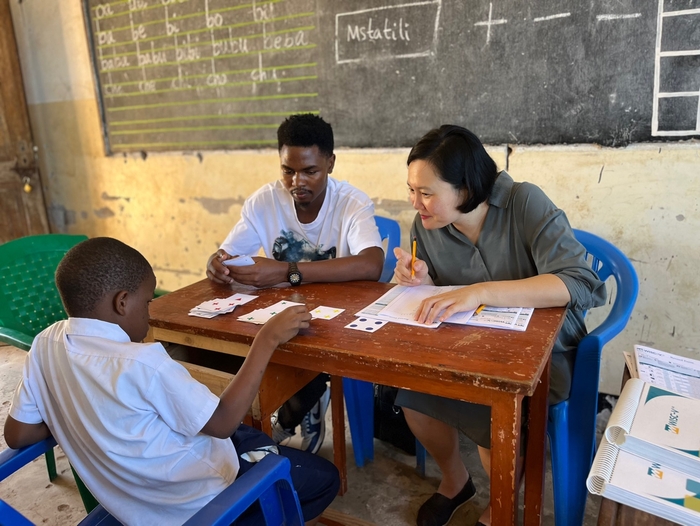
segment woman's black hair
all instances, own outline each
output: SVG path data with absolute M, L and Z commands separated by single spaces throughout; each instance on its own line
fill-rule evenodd
M 495 162 L 488 154 L 477 136 L 465 128 L 455 125 L 445 125 L 430 131 L 421 138 L 412 149 L 407 160 L 407 166 L 415 160 L 423 160 L 431 164 L 440 178 L 449 183 L 458 191 L 466 190 L 467 197 L 464 203 L 457 207 L 460 212 L 469 213 L 490 197 L 498 172 Z

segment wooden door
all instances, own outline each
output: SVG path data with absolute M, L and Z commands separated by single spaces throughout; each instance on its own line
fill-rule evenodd
M 0 243 L 28 235 L 48 233 L 49 229 L 37 163 L 37 156 L 32 139 L 15 37 L 8 0 L 0 0 Z

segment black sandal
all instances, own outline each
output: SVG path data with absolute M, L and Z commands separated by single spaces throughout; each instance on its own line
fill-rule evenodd
M 439 493 L 435 493 L 419 508 L 417 519 L 417 526 L 444 526 L 448 524 L 455 512 L 463 505 L 473 498 L 477 492 L 470 476 L 464 487 L 455 497 L 451 499 Z

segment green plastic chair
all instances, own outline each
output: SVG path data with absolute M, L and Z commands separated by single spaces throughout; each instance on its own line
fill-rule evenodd
M 24 237 L 0 245 L 0 341 L 21 349 L 28 351 L 36 335 L 55 322 L 67 318 L 55 282 L 54 275 L 58 264 L 68 250 L 78 243 L 87 239 L 84 235 L 47 234 Z M 45 455 L 50 481 L 57 476 L 54 452 L 52 448 Z

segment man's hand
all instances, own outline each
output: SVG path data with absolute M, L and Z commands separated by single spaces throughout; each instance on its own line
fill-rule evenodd
M 236 281 L 236 282 L 260 288 L 273 286 L 287 281 L 287 273 L 289 265 L 287 262 L 283 262 L 263 257 L 254 257 L 255 264 L 241 267 L 226 267 L 221 264 L 219 265 L 227 270 L 227 277 Z
M 234 280 L 229 275 L 229 267 L 223 265 L 223 261 L 224 261 L 233 257 L 221 249 L 211 255 L 207 263 L 207 268 L 206 275 L 213 282 L 221 284 L 231 284 Z

